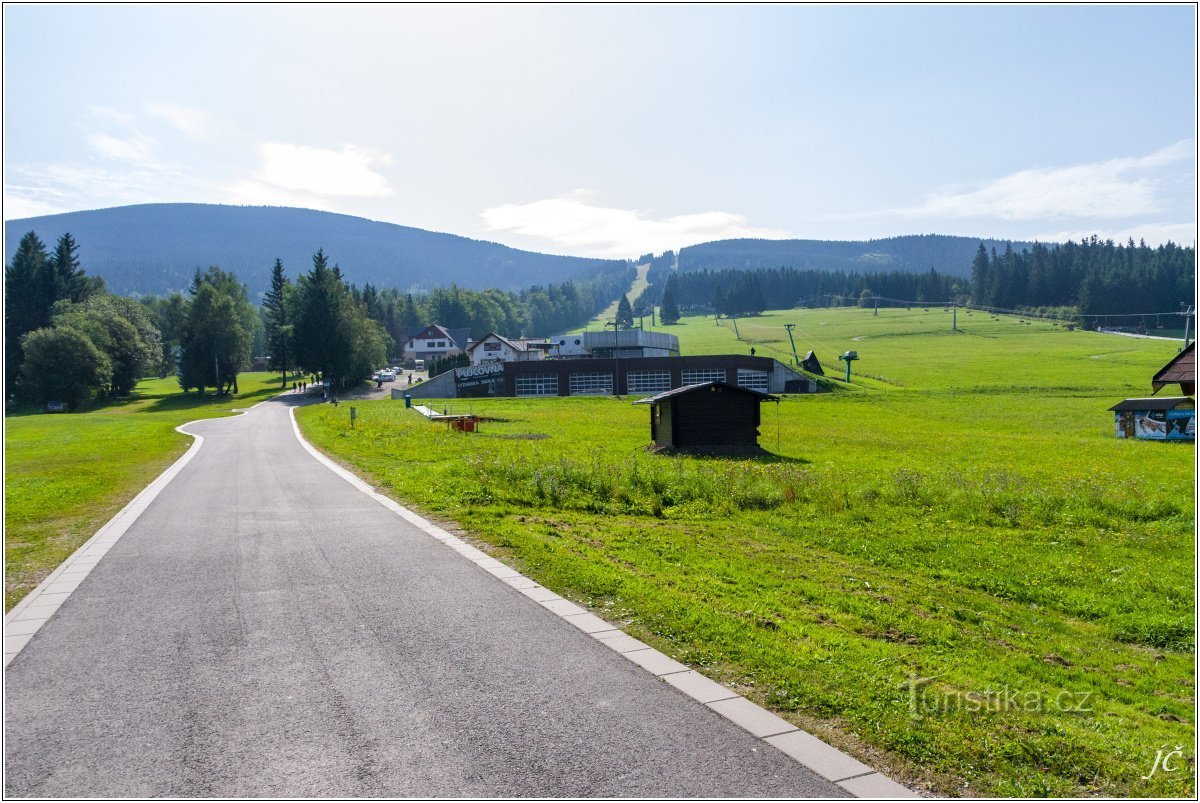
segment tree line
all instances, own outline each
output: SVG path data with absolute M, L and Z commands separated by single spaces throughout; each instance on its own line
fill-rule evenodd
M 672 271 L 675 255 L 669 251 L 650 260 L 649 285 L 633 303 L 635 314 L 649 314 L 650 306 L 661 305 L 665 323 L 682 311 L 707 312 L 733 316 L 756 314 L 767 308 L 834 305 L 877 296 L 921 302 L 955 301 L 1017 311 L 1054 308 L 1066 316 L 1131 315 L 1172 311 L 1179 302 L 1193 299 L 1195 283 L 1195 249 L 1170 243 L 1154 248 L 1130 240 L 1125 246 L 1094 237 L 1081 241 L 1050 245 L 1036 243 L 1016 251 L 1010 241 L 1000 251 L 979 241 L 969 278 L 937 272 L 864 272 L 787 268 Z
M 840 303 L 839 299 L 846 297 L 859 298 L 863 292 L 896 298 L 937 301 L 969 294 L 969 282 L 962 278 L 942 274 L 932 269 L 926 273 L 891 272 L 867 273 L 778 268 L 754 271 L 730 269 L 659 273 L 633 304 L 635 313 L 647 315 L 650 305 L 660 305 L 665 323 L 672 323 L 684 312 L 713 313 L 730 316 L 755 315 L 764 310 L 805 306 L 823 306 Z
M 107 293 L 102 279 L 87 276 L 80 265 L 77 245 L 69 232 L 60 237 L 52 253 L 32 231 L 22 238 L 11 262 L 5 268 L 5 397 L 41 402 L 59 400 L 73 410 L 93 396 L 112 398 L 128 394 L 151 364 L 160 348 L 159 333 L 147 311 L 136 301 Z
M 1195 283 L 1195 249 L 1170 243 L 1152 249 L 1143 242 L 1135 244 L 1131 238 L 1124 246 L 1094 236 L 1077 243 L 1047 245 L 1035 243 L 1030 249 L 1014 250 L 1009 244 L 999 253 L 980 244 L 972 264 L 972 300 L 979 305 L 1008 309 L 1046 307 L 1071 307 L 1080 315 L 1122 315 L 1154 313 L 1174 310 L 1179 302 L 1193 299 Z
M 632 281 L 634 268 L 623 262 L 584 281 L 532 287 L 518 294 L 496 290 L 471 291 L 452 285 L 420 296 L 367 284 L 360 288 L 344 279 L 341 269 L 319 249 L 308 272 L 290 282 L 279 259 L 274 260 L 270 288 L 259 307 L 252 305 L 246 285 L 234 274 L 215 266 L 195 271 L 187 291 L 136 300 L 108 293 L 101 278 L 87 276 L 78 260 L 78 245 L 69 233 L 62 236 L 51 254 L 34 232 L 26 234 L 5 271 L 6 399 L 35 403 L 63 400 L 72 410 L 91 400 L 128 395 L 141 377 L 175 375 L 184 392 L 238 392 L 237 375 L 250 365 L 252 354 L 267 355 L 269 368 L 281 371 L 284 386 L 291 375 L 315 375 L 341 389 L 355 385 L 385 363 L 406 338 L 408 328 L 438 323 L 451 328 L 469 328 L 474 339 L 494 330 L 513 337 L 535 333 L 547 335 L 578 326 L 603 308 Z
M 580 326 L 605 308 L 631 284 L 636 273 L 633 267 L 617 262 L 620 267 L 598 273 L 586 280 L 534 286 L 518 293 L 492 289 L 476 291 L 456 286 L 439 287 L 423 295 L 403 292 L 394 288 L 378 288 L 369 283 L 360 288 L 351 284 L 350 291 L 353 298 L 364 305 L 368 317 L 380 324 L 396 346 L 405 343 L 408 330 L 438 324 L 451 329 L 468 328 L 472 339 L 478 339 L 493 331 L 513 338 L 551 335 Z

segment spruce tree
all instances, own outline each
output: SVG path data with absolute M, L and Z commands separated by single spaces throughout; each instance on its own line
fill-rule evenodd
M 21 339 L 26 333 L 48 326 L 50 321 L 50 309 L 55 300 L 53 274 L 49 267 L 45 246 L 35 232 L 31 231 L 22 237 L 12 260 L 5 268 L 5 396 L 11 396 L 16 389 L 23 357 Z
M 263 303 L 269 364 L 271 368 L 282 372 L 282 385 L 286 387 L 289 367 L 291 369 L 291 328 L 288 324 L 285 303 L 285 295 L 290 283 L 285 275 L 281 260 L 277 258 L 272 269 L 270 290 L 266 293 Z
M 659 314 L 660 322 L 666 325 L 676 324 L 681 316 L 673 296 L 671 282 L 668 282 L 668 286 L 664 291 L 661 301 Z
M 621 298 L 618 304 L 615 323 L 619 329 L 630 329 L 633 325 L 633 314 L 631 305 L 626 294 L 622 294 Z
M 79 247 L 69 232 L 63 234 L 57 242 L 54 253 L 48 258 L 54 274 L 56 300 L 66 299 L 74 303 L 80 303 L 86 300 L 92 293 L 93 288 L 82 268 L 76 253 Z

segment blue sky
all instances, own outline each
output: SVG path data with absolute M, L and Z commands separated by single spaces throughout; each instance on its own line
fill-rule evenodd
M 240 6 L 7 6 L 4 10 L 5 219 L 154 201 L 302 206 L 460 234 L 553 253 L 625 257 L 731 236 L 861 239 L 915 232 L 1051 241 L 1090 235 L 1192 243 L 1196 237 L 1196 10 L 1191 6 Z

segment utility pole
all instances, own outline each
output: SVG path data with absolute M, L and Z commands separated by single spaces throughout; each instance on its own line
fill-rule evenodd
M 957 332 L 957 327 L 956 323 L 957 317 L 957 305 L 956 301 L 953 301 L 952 326 L 952 331 Z
M 878 311 L 879 297 L 875 295 L 874 299 L 874 309 L 873 316 L 877 317 Z

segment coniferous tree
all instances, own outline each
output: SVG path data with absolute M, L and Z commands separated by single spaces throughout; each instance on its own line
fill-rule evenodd
M 282 372 L 281 384 L 286 387 L 291 361 L 291 346 L 292 332 L 287 317 L 287 311 L 285 305 L 285 296 L 290 283 L 285 275 L 281 260 L 277 258 L 272 269 L 270 289 L 264 297 L 263 306 L 269 367 Z
M 972 263 L 972 279 L 973 297 L 978 304 L 990 304 L 991 266 L 987 250 L 981 240 L 977 253 Z
M 77 257 L 78 246 L 69 232 L 63 234 L 57 242 L 54 252 L 50 256 L 48 261 L 54 273 L 56 300 L 66 299 L 74 303 L 82 302 L 95 293 L 96 289 L 84 272 Z
M 50 309 L 55 300 L 53 274 L 49 267 L 45 244 L 31 231 L 22 237 L 12 260 L 5 268 L 5 321 L 6 397 L 15 391 L 23 357 L 22 339 L 25 334 L 49 325 Z
M 618 329 L 630 329 L 634 324 L 632 307 L 628 299 L 627 294 L 622 294 L 617 307 L 615 323 Z
M 322 249 L 314 255 L 313 270 L 300 276 L 296 292 L 296 310 L 293 316 L 293 347 L 297 366 L 331 381 L 335 387 L 350 387 L 369 377 L 372 370 L 383 364 L 387 356 L 387 336 L 381 325 L 369 317 L 361 301 L 355 301 L 352 293 L 340 276 L 340 269 L 330 269 Z
M 671 325 L 677 323 L 680 317 L 680 313 L 672 292 L 672 284 L 669 280 L 662 297 L 659 314 L 659 318 L 662 324 Z

